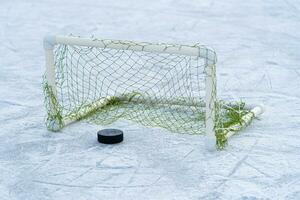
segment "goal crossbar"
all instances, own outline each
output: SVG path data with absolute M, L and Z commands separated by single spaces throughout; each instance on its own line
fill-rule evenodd
M 94 38 L 86 38 L 67 36 L 46 36 L 44 40 L 44 45 L 45 49 L 53 49 L 54 45 L 58 44 L 73 45 L 91 47 L 107 48 L 114 49 L 125 50 L 140 51 L 158 53 L 163 53 L 184 55 L 191 56 L 198 56 L 207 59 L 208 64 L 212 65 L 216 63 L 217 60 L 215 52 L 211 49 L 208 48 L 203 45 L 193 45 L 195 46 L 188 45 L 184 45 L 161 43 L 157 43 L 139 42 L 123 40 L 115 40 L 105 39 L 101 40 Z

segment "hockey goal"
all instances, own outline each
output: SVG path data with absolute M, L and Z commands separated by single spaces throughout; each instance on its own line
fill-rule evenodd
M 130 120 L 148 126 L 161 127 L 177 133 L 201 134 L 206 133 L 213 139 L 219 149 L 224 148 L 229 137 L 249 124 L 253 118 L 262 113 L 262 107 L 248 108 L 242 102 L 234 103 L 224 102 L 216 99 L 216 55 L 214 51 L 204 46 L 198 45 L 190 46 L 159 43 L 155 44 L 151 43 L 115 40 L 102 40 L 94 38 L 83 38 L 71 36 L 47 36 L 44 40 L 44 46 L 46 57 L 46 71 L 43 84 L 47 114 L 46 126 L 49 130 L 56 131 L 73 122 L 83 119 L 102 125 L 110 124 L 119 119 Z

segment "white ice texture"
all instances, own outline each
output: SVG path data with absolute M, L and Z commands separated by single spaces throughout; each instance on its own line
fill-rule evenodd
M 150 0 L 133 1 L 117 0 L 112 1 L 96 0 L 0 0 L 0 180 L 0 200 L 72 199 L 81 200 L 157 199 L 164 200 L 174 199 L 183 200 L 206 199 L 241 199 L 245 200 L 268 199 L 300 199 L 300 0 L 254 0 L 250 1 L 240 0 L 164 0 L 160 1 Z M 217 71 L 218 97 L 229 96 L 254 104 L 263 103 L 266 107 L 266 112 L 247 129 L 230 139 L 228 148 L 221 152 L 208 152 L 205 148 L 205 136 L 195 136 L 172 133 L 158 128 L 146 128 L 123 120 L 110 126 L 122 129 L 125 134 L 124 142 L 114 146 L 98 144 L 96 138 L 97 131 L 103 127 L 79 122 L 67 127 L 58 133 L 48 132 L 44 126 L 45 113 L 41 83 L 41 77 L 45 69 L 43 45 L 43 37 L 48 34 L 58 34 L 67 35 L 71 33 L 81 36 L 154 42 L 165 42 L 185 44 L 193 44 L 197 42 L 214 48 L 218 56 Z

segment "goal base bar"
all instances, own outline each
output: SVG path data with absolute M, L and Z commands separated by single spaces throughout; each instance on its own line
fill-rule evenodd
M 248 113 L 242 117 L 241 123 L 233 125 L 228 128 L 223 132 L 223 136 L 225 136 L 219 142 L 217 136 L 216 138 L 212 140 L 215 145 L 217 145 L 217 149 L 223 149 L 225 145 L 222 145 L 223 142 L 227 143 L 227 140 L 249 125 L 252 121 L 254 119 L 260 116 L 264 111 L 264 106 L 260 105 L 251 109 L 249 113 Z M 121 97 L 117 97 L 109 96 L 93 103 L 86 107 L 82 109 L 82 110 L 79 115 L 75 116 L 69 116 L 63 119 L 64 126 L 66 126 L 84 118 L 90 114 L 106 106 L 112 99 L 117 98 L 118 98 L 123 101 L 128 101 L 128 97 L 126 95 Z M 145 99 L 141 100 L 137 98 L 132 100 L 133 103 L 146 103 L 152 100 L 150 99 Z M 192 105 L 188 102 L 184 103 L 182 102 L 178 102 L 180 103 L 173 101 L 175 102 L 171 102 L 175 105 L 186 106 L 190 106 Z M 201 106 L 206 106 L 202 103 L 204 102 L 199 102 L 200 107 Z M 207 135 L 207 137 L 212 137 L 209 135 Z
M 260 105 L 258 106 L 256 106 L 250 110 L 250 112 L 243 116 L 240 123 L 238 123 L 227 128 L 222 132 L 218 136 L 216 133 L 216 143 L 217 149 L 221 150 L 224 149 L 227 143 L 228 139 L 236 134 L 240 131 L 248 126 L 252 121 L 254 119 L 260 116 L 264 111 L 264 106 Z
M 229 130 L 226 135 L 226 139 L 228 139 L 242 129 L 249 125 L 253 119 L 261 115 L 264 111 L 263 107 L 261 106 L 257 106 L 252 109 L 251 110 L 249 113 L 242 117 L 242 121 L 241 124 L 238 124 L 230 127 Z

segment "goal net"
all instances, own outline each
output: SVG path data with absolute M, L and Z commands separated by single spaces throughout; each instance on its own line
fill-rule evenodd
M 48 37 L 43 41 L 46 53 L 46 71 L 44 79 L 44 90 L 47 115 L 46 125 L 49 130 L 56 131 L 75 121 L 83 119 L 97 124 L 108 125 L 120 119 L 129 120 L 147 126 L 160 127 L 176 133 L 202 134 L 206 133 L 215 137 L 218 149 L 224 148 L 229 137 L 250 123 L 252 119 L 262 112 L 260 106 L 253 109 L 247 108 L 242 102 L 234 103 L 228 103 L 216 100 L 216 83 L 215 72 L 216 56 L 214 51 L 203 46 L 198 45 L 192 46 L 163 44 L 139 43 L 130 41 L 108 40 L 101 40 L 93 38 L 65 37 L 58 36 L 54 37 Z

